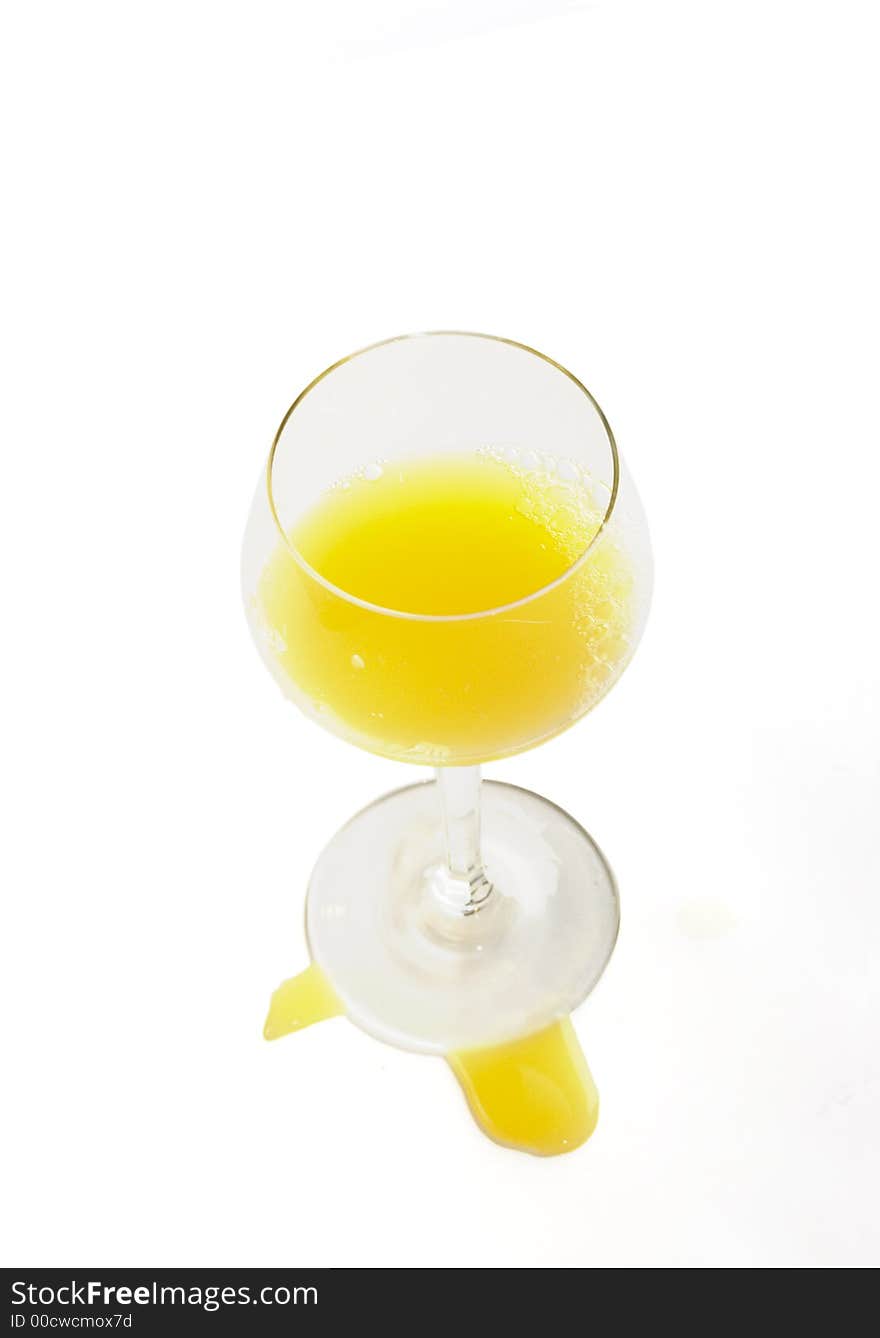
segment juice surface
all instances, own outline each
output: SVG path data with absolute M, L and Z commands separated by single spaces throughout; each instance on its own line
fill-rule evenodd
M 280 540 L 262 575 L 255 603 L 265 645 L 281 682 L 304 708 L 360 746 L 385 755 L 422 764 L 475 763 L 523 749 L 561 730 L 592 704 L 622 668 L 628 654 L 632 576 L 614 533 L 604 532 L 577 570 L 548 592 L 545 587 L 566 573 L 600 529 L 608 494 L 596 495 L 586 479 L 566 480 L 546 470 L 526 471 L 486 452 L 374 466 L 329 490 L 288 536 L 301 558 L 337 590 L 328 589 L 307 572 Z M 343 597 L 338 590 L 379 608 L 366 608 Z M 511 609 L 503 606 L 536 595 Z
M 478 455 L 422 460 L 386 467 L 378 478 L 358 478 L 334 489 L 295 529 L 294 543 L 311 566 L 339 588 L 384 608 L 423 615 L 458 615 L 491 610 L 532 594 L 562 574 L 573 563 L 601 518 L 588 507 L 585 493 L 568 516 L 553 504 L 568 499 L 562 490 L 554 500 L 551 482 L 521 473 L 492 456 Z

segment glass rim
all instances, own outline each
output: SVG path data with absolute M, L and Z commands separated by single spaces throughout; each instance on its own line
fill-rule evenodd
M 276 528 L 286 549 L 303 571 L 331 594 L 367 611 L 416 622 L 456 623 L 498 615 L 520 608 L 545 595 L 563 584 L 582 566 L 603 533 L 614 511 L 620 485 L 620 460 L 615 438 L 608 419 L 595 397 L 581 381 L 561 363 L 527 344 L 505 337 L 479 332 L 449 329 L 412 332 L 380 340 L 358 349 L 332 363 L 309 382 L 286 411 L 275 433 L 266 465 L 266 483 L 269 507 Z M 285 531 L 277 511 L 273 491 L 273 467 L 277 450 L 286 427 L 298 407 L 312 390 L 339 368 L 366 354 L 395 343 L 446 337 L 471 338 L 507 345 L 534 356 L 563 374 L 582 392 L 598 416 L 606 435 L 613 465 L 613 480 L 607 505 L 601 521 L 583 551 L 561 574 L 537 590 L 505 604 L 468 613 L 430 614 L 388 608 L 361 598 L 331 582 L 308 562 Z

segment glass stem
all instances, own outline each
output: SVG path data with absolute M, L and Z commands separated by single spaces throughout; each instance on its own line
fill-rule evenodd
M 444 825 L 447 865 L 453 879 L 467 885 L 462 914 L 469 915 L 481 910 L 492 891 L 492 886 L 484 872 L 480 850 L 480 795 L 481 775 L 479 766 L 435 768 L 435 772 Z

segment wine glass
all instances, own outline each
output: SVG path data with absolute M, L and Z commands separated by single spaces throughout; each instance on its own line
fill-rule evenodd
M 248 620 L 259 651 L 285 694 L 314 720 L 357 746 L 399 761 L 435 768 L 435 777 L 382 797 L 347 822 L 321 855 L 310 880 L 305 913 L 309 949 L 351 1020 L 368 1033 L 402 1048 L 444 1055 L 528 1035 L 569 1013 L 592 990 L 613 949 L 619 922 L 617 885 L 603 855 L 580 824 L 545 798 L 509 784 L 481 780 L 479 764 L 534 747 L 575 723 L 612 686 L 632 656 L 644 626 L 651 590 L 651 555 L 644 515 L 602 410 L 580 381 L 555 361 L 516 341 L 481 334 L 442 331 L 386 339 L 335 363 L 302 390 L 279 426 L 250 511 L 243 551 L 243 587 Z M 502 602 L 480 603 L 509 531 L 473 488 L 481 470 L 512 497 L 509 522 L 534 538 L 534 553 L 517 551 Z M 449 523 L 428 566 L 417 548 L 422 517 L 439 515 L 448 494 Z M 388 507 L 397 480 L 422 480 L 410 511 Z M 372 599 L 371 572 L 402 593 L 389 605 Z M 404 522 L 412 561 L 388 557 Z M 546 550 L 558 542 L 560 569 L 547 578 Z

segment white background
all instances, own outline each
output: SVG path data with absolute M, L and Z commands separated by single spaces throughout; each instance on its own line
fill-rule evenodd
M 4 1264 L 712 1266 L 876 1264 L 880 1074 L 877 588 L 879 519 L 876 7 L 866 3 L 554 3 L 540 0 L 124 5 L 87 1 L 7 6 L 2 48 L 4 343 L 2 351 L 3 803 Z M 339 354 L 399 331 L 452 326 L 497 332 L 535 344 L 579 373 L 606 408 L 651 520 L 658 581 L 649 632 L 623 683 L 577 730 L 489 773 L 543 791 L 583 820 L 614 861 L 625 920 L 614 962 L 576 1022 L 603 1096 L 599 1130 L 580 1153 L 548 1162 L 502 1150 L 480 1136 L 444 1063 L 386 1049 L 340 1020 L 267 1046 L 260 1031 L 270 989 L 306 963 L 301 923 L 306 876 L 322 844 L 355 809 L 406 779 L 402 768 L 348 748 L 285 706 L 250 644 L 238 596 L 239 545 L 252 490 L 278 419 L 303 384 Z

